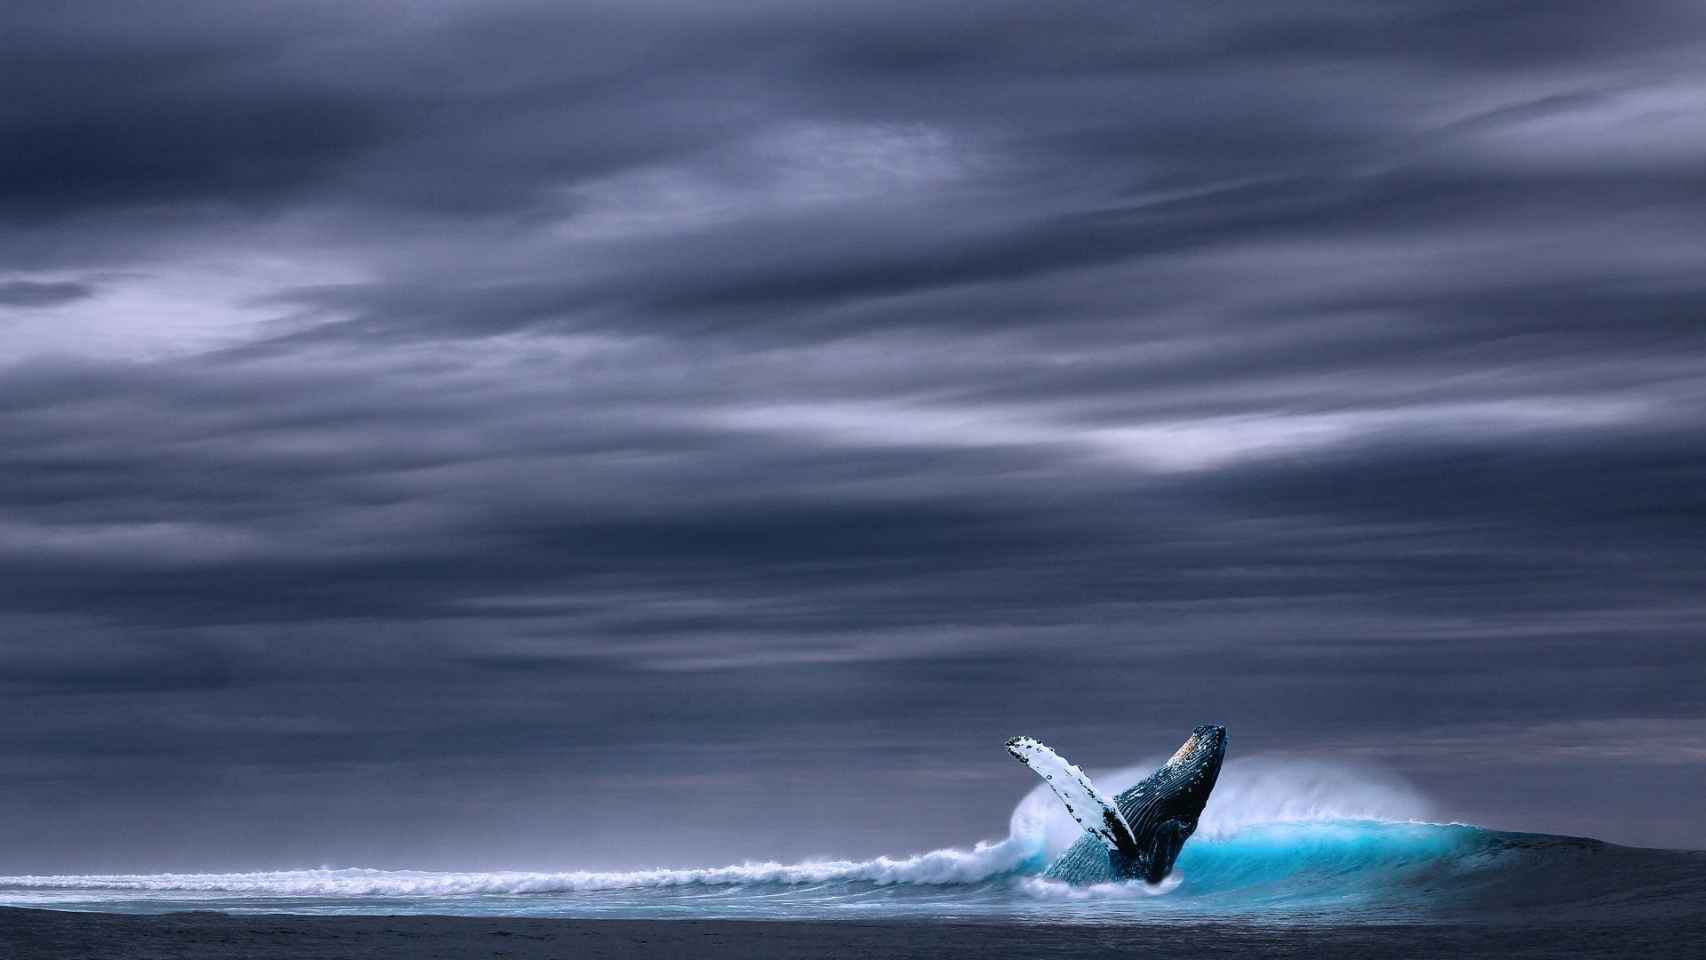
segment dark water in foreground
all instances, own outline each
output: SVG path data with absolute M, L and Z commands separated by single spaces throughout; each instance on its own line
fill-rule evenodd
M 1229 921 L 1089 923 L 917 921 L 578 920 L 525 918 L 238 916 L 203 912 L 144 916 L 0 909 L 0 955 L 13 960 L 208 960 L 232 958 L 247 960 L 454 960 L 501 957 L 511 960 L 649 960 L 653 958 L 829 960 L 833 958 L 968 960 L 1018 958 L 1165 957 L 1171 960 L 1202 958 L 1289 957 L 1329 960 L 1399 957 L 1596 958 L 1604 957 L 1699 958 L 1706 925 L 1698 915 L 1670 922 L 1609 925 L 1578 917 L 1558 917 L 1559 922 L 1306 925 Z

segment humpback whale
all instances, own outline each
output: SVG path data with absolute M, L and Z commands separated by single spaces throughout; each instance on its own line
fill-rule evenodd
M 1043 873 L 1046 878 L 1079 884 L 1138 879 L 1157 884 L 1169 874 L 1185 841 L 1191 836 L 1217 779 L 1225 751 L 1225 728 L 1219 725 L 1198 725 L 1171 758 L 1148 778 L 1109 800 L 1082 771 L 1039 741 L 1029 737 L 1015 737 L 1006 742 L 1007 751 L 1043 778 L 1086 832 Z

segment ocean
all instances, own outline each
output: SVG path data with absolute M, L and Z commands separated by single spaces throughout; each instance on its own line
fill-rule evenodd
M 1639 849 L 1589 839 L 1507 831 L 1422 819 L 1426 801 L 1405 786 L 1362 772 L 1285 760 L 1229 762 L 1197 832 L 1164 882 L 1072 886 L 1042 878 L 1044 868 L 1078 833 L 1044 788 L 1037 786 L 1014 809 L 1006 838 L 894 857 L 606 871 L 421 871 L 335 866 L 258 872 L 0 876 L 0 905 L 113 913 L 151 914 L 195 910 L 240 915 L 261 914 L 812 921 L 837 920 L 1190 924 L 1234 922 L 1272 926 L 1584 921 L 1618 925 L 1659 924 L 1706 915 L 1706 852 Z M 1100 782 L 1129 783 L 1147 767 L 1097 774 Z

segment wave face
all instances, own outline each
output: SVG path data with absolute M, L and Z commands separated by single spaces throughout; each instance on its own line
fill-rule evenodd
M 1571 907 L 1593 917 L 1690 915 L 1706 909 L 1706 854 L 1622 848 L 1590 840 L 1493 831 L 1469 825 L 1425 822 L 1427 803 L 1401 782 L 1345 767 L 1257 759 L 1227 765 L 1198 830 L 1165 882 L 1069 886 L 1040 876 L 1050 861 L 1076 839 L 1080 830 L 1041 784 L 1017 804 L 1005 839 L 894 858 L 612 872 L 445 872 L 327 869 L 248 873 L 0 877 L 0 904 L 151 913 L 186 909 L 333 914 L 412 913 L 605 917 L 843 918 L 887 916 L 1161 920 L 1226 917 L 1265 918 L 1293 922 L 1484 917 Z M 1138 779 L 1148 766 L 1096 774 L 1100 782 L 1123 784 Z

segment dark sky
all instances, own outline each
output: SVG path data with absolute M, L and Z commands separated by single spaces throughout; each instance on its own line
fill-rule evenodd
M 343 865 L 585 867 L 894 852 L 997 836 L 1029 783 L 1000 743 L 1030 732 L 1091 767 L 1167 752 L 1198 721 L 1227 723 L 1231 758 L 1268 754 L 1373 765 L 1414 782 L 1442 817 L 1673 847 L 1706 842 L 1706 434 L 1706 8 L 1697 2 L 1184 2 L 33 3 L 0 14 L 0 873 Z

